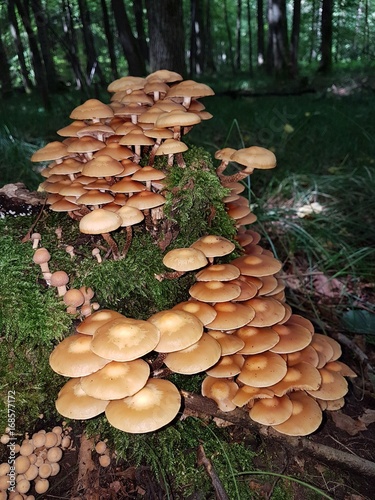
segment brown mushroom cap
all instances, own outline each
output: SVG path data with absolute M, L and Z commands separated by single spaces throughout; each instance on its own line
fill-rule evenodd
M 336 361 L 342 354 L 342 350 L 340 345 L 337 341 L 330 337 L 326 335 L 316 333 L 315 332 L 313 336 L 314 342 L 312 345 L 315 343 L 320 340 L 322 343 L 326 343 L 330 345 L 333 351 L 332 357 L 328 358 L 327 356 L 327 362 Z
M 281 381 L 270 387 L 271 390 L 279 397 L 293 390 L 318 390 L 321 385 L 322 379 L 318 370 L 307 362 L 302 362 L 290 367 L 289 365 L 286 375 Z
M 239 277 L 240 273 L 238 268 L 230 264 L 212 264 L 197 273 L 196 276 L 197 281 L 230 281 L 235 279 Z
M 339 372 L 342 376 L 347 377 L 353 377 L 353 378 L 357 377 L 357 374 L 348 366 L 344 363 L 336 360 L 337 361 L 331 361 L 327 363 L 324 367 L 326 369 L 330 371 Z
M 256 387 L 268 387 L 275 384 L 284 378 L 287 372 L 287 366 L 285 360 L 279 355 L 268 351 L 260 354 L 252 355 L 247 357 L 237 380 L 245 384 Z
M 101 234 L 110 232 L 115 230 L 119 228 L 122 222 L 121 217 L 115 213 L 100 208 L 95 210 L 94 210 L 83 217 L 82 218 L 79 223 L 79 228 L 82 233 L 87 234 Z
M 98 370 L 106 365 L 110 360 L 95 354 L 91 349 L 91 336 L 78 333 L 70 336 L 66 338 L 55 347 L 50 356 L 49 361 L 51 368 L 57 373 L 69 377 L 80 377 L 88 375 Z
M 103 368 L 92 374 L 81 378 L 81 387 L 87 395 L 100 399 L 104 399 L 108 400 L 119 399 L 132 395 L 139 391 L 146 384 L 150 374 L 150 367 L 147 362 L 141 359 L 125 362 L 119 362 L 113 361 L 109 363 Z
M 102 154 L 98 156 L 84 164 L 82 171 L 83 175 L 91 177 L 106 177 L 115 176 L 119 174 L 123 171 L 123 167 L 120 162 L 107 155 Z
M 303 349 L 287 354 L 287 362 L 288 366 L 293 366 L 301 362 L 306 362 L 313 366 L 317 368 L 319 364 L 319 357 L 317 352 L 310 344 Z
M 258 354 L 267 351 L 278 343 L 279 337 L 275 331 L 271 328 L 260 328 L 247 325 L 237 330 L 234 335 L 244 341 L 245 345 L 244 346 L 239 353 L 245 355 Z
M 213 235 L 207 235 L 200 238 L 195 242 L 191 246 L 191 247 L 199 250 L 205 254 L 208 258 L 223 256 L 229 254 L 234 250 L 235 246 L 232 242 L 225 238 L 221 236 Z
M 229 380 L 222 379 L 218 379 L 213 377 L 207 376 L 202 383 L 201 390 L 202 395 L 209 398 L 214 400 L 217 404 L 220 410 L 224 412 L 228 412 L 233 410 L 237 407 L 232 401 L 232 399 L 235 395 L 238 389 L 238 385 L 234 382 Z
M 161 155 L 168 155 L 172 154 L 181 153 L 188 150 L 188 146 L 183 142 L 178 140 L 172 139 L 167 139 L 160 145 L 155 154 L 158 156 Z
M 119 312 L 112 310 L 107 309 L 104 309 L 96 311 L 82 321 L 76 328 L 77 332 L 88 335 L 93 335 L 98 328 L 104 324 L 107 323 L 113 319 L 120 317 L 124 317 Z
M 288 395 L 293 405 L 292 414 L 290 418 L 283 423 L 273 426 L 272 427 L 280 433 L 292 436 L 302 436 L 310 434 L 316 430 L 320 426 L 322 419 L 322 413 L 320 408 L 316 401 L 311 397 L 307 395 L 304 391 L 296 391 L 298 392 L 293 392 Z
M 238 353 L 244 347 L 245 343 L 242 339 L 235 335 L 230 334 L 217 330 L 209 330 L 208 334 L 216 340 L 220 344 L 221 348 L 221 352 L 223 356 L 230 355 Z
M 160 338 L 160 332 L 151 322 L 130 318 L 123 317 L 116 318 L 101 326 L 94 333 L 91 343 L 91 348 L 94 353 L 98 355 L 114 361 L 131 361 L 140 357 L 148 353 L 154 349 L 158 343 Z
M 254 318 L 249 322 L 249 326 L 262 327 L 267 327 L 275 325 L 284 318 L 285 314 L 285 308 L 282 303 L 274 299 L 265 297 L 256 297 L 243 303 L 253 308 L 255 312 Z
M 107 105 L 96 99 L 89 99 L 84 103 L 73 109 L 69 117 L 75 120 L 90 120 L 88 119 L 97 120 L 103 118 L 109 118 L 113 117 L 113 110 Z
M 31 161 L 35 162 L 44 161 L 49 161 L 61 159 L 65 156 L 69 156 L 66 145 L 58 141 L 54 141 L 49 143 L 45 146 L 34 153 L 31 157 Z
M 217 363 L 221 355 L 221 348 L 219 343 L 209 335 L 204 333 L 198 341 L 186 348 L 167 354 L 164 360 L 164 364 L 171 370 L 176 373 L 189 375 L 198 373 L 208 369 L 216 363 Z
M 227 283 L 219 281 L 210 281 L 208 282 L 198 282 L 193 285 L 189 288 L 189 293 L 194 299 L 199 300 L 203 302 L 209 302 L 213 303 L 230 301 L 235 299 L 239 296 L 241 292 L 241 288 L 237 285 L 231 283 Z
M 274 274 L 281 270 L 282 265 L 280 261 L 272 257 L 263 254 L 261 255 L 246 255 L 235 259 L 230 263 L 239 268 L 241 274 L 249 276 L 260 277 L 269 275 Z
M 165 266 L 175 270 L 185 272 L 198 269 L 207 265 L 208 262 L 203 252 L 193 248 L 177 248 L 170 251 L 165 255 L 163 259 L 163 263 Z
M 340 373 L 329 370 L 325 368 L 319 369 L 322 381 L 319 389 L 315 390 L 305 390 L 309 395 L 316 398 L 329 401 L 338 399 L 343 397 L 347 394 L 348 388 L 348 384 L 346 380 Z
M 126 76 L 115 80 L 109 84 L 107 88 L 108 92 L 130 91 L 129 92 L 134 90 L 143 89 L 146 82 L 145 78 L 139 77 L 130 76 Z
M 276 165 L 276 158 L 275 154 L 271 151 L 261 147 L 256 146 L 252 146 L 252 147 L 241 149 L 232 154 L 231 160 L 239 163 L 246 166 L 248 169 L 252 169 L 256 168 L 261 169 L 273 169 Z
M 106 417 L 111 425 L 125 432 L 134 433 L 142 433 L 151 432 L 160 428 L 167 424 L 174 419 L 180 409 L 181 401 L 181 397 L 179 391 L 170 381 L 159 379 L 150 379 L 144 387 L 134 395 L 120 400 L 111 401 L 106 408 Z
M 108 400 L 100 400 L 87 395 L 83 390 L 80 384 L 80 379 L 70 379 L 63 387 L 60 391 L 55 404 L 58 412 L 64 417 L 74 419 L 89 419 L 102 413 L 108 404 Z
M 150 191 L 145 190 L 130 197 L 126 204 L 126 205 L 134 207 L 143 210 L 151 209 L 162 205 L 166 202 L 165 198 L 161 195 Z M 137 181 L 132 181 L 135 182 Z
M 244 363 L 244 357 L 238 354 L 232 354 L 234 355 L 222 356 L 221 358 L 213 367 L 206 371 L 207 375 L 217 378 L 223 378 L 232 377 L 240 373 L 242 367 Z
M 290 399 L 287 395 L 280 397 L 276 397 L 261 399 L 255 402 L 249 413 L 251 419 L 263 425 L 277 425 L 282 423 L 291 417 L 293 409 L 293 405 Z
M 235 396 L 233 397 L 232 402 L 238 407 L 242 407 L 246 404 L 255 399 L 272 398 L 274 395 L 273 391 L 272 391 L 267 388 L 263 388 L 255 387 L 247 385 L 243 385 L 243 386 L 239 388 Z
M 272 329 L 273 328 L 279 336 L 280 340 L 275 346 L 270 349 L 273 353 L 274 352 L 281 354 L 285 354 L 294 352 L 299 351 L 303 349 L 308 346 L 311 342 L 311 333 L 305 328 L 299 325 L 291 323 L 286 322 L 285 324 L 273 325 Z
M 227 330 L 227 331 L 240 328 L 249 323 L 255 316 L 255 311 L 251 307 L 231 302 L 222 302 L 216 304 L 213 306 L 217 314 L 213 321 L 206 325 L 207 329 L 222 330 Z
M 194 315 L 184 311 L 168 309 L 170 310 L 161 311 L 151 316 L 147 321 L 155 327 L 160 333 L 160 339 L 154 349 L 155 351 L 165 353 L 174 352 L 189 347 L 200 339 L 203 333 L 203 325 L 199 319 Z
M 215 318 L 217 313 L 213 307 L 209 304 L 193 300 L 182 302 L 174 306 L 171 310 L 180 310 L 185 311 L 197 317 L 201 321 L 203 325 L 210 323 Z

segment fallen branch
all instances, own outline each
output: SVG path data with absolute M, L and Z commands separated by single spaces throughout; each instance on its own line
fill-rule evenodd
M 198 465 L 203 465 L 205 469 L 211 480 L 215 493 L 215 498 L 218 500 L 230 500 L 215 470 L 211 461 L 207 457 L 204 450 L 203 446 L 199 444 L 197 452 L 197 461 Z

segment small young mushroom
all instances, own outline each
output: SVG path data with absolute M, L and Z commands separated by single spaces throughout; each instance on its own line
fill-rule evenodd
M 62 236 L 62 229 L 61 227 L 57 227 L 55 231 L 55 233 L 57 237 L 58 240 L 61 240 Z
M 72 245 L 68 245 L 65 250 L 66 250 L 66 251 L 70 256 L 73 259 L 75 255 L 74 251 L 74 247 Z
M 57 271 L 51 274 L 51 284 L 52 286 L 56 286 L 58 290 L 58 294 L 60 297 L 64 296 L 67 291 L 66 286 L 69 281 L 69 277 L 65 271 Z
M 33 249 L 37 249 L 40 241 L 41 239 L 41 234 L 39 233 L 34 233 L 31 235 L 31 239 L 33 243 L 32 246 Z
M 42 247 L 36 250 L 33 257 L 33 262 L 39 265 L 43 274 L 43 276 L 46 280 L 45 274 L 50 272 L 48 264 L 49 259 L 50 260 L 51 256 L 47 249 Z
M 83 294 L 80 290 L 72 288 L 71 289 L 67 291 L 64 295 L 63 300 L 64 302 L 67 306 L 67 312 L 70 314 L 76 314 L 77 312 L 77 307 L 81 306 L 84 302 L 85 298 Z
M 93 258 L 94 256 L 97 260 L 99 264 L 100 262 L 101 264 L 102 260 L 100 253 L 100 249 L 96 247 L 96 249 L 95 247 L 92 251 Z

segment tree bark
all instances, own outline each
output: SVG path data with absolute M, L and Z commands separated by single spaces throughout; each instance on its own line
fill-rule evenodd
M 319 72 L 325 74 L 330 72 L 332 68 L 332 41 L 333 27 L 332 23 L 333 15 L 333 6 L 334 0 L 323 0 L 322 8 L 321 27 L 321 59 L 319 68 Z
M 228 57 L 231 69 L 234 74 L 235 72 L 235 67 L 233 49 L 232 35 L 230 26 L 229 15 L 228 11 L 227 0 L 223 0 L 224 10 L 224 16 L 226 29 L 227 33 L 228 49 Z
M 179 0 L 146 0 L 150 42 L 150 67 L 151 71 L 155 71 L 159 69 L 167 69 L 186 75 L 184 30 L 182 2 Z
M 300 32 L 301 14 L 301 0 L 294 0 L 293 15 L 292 28 L 290 49 L 291 65 L 292 75 L 296 76 L 298 72 L 298 52 Z
M 103 24 L 105 35 L 106 35 L 108 51 L 110 62 L 112 77 L 114 79 L 118 79 L 119 75 L 118 73 L 115 49 L 114 40 L 112 29 L 110 24 L 107 5 L 106 0 L 101 0 L 101 5 L 103 17 Z
M 149 62 L 149 48 L 147 42 L 145 30 L 145 20 L 143 12 L 144 2 L 143 0 L 133 0 L 133 9 L 134 15 L 137 34 L 137 38 L 142 55 L 142 56 L 147 63 Z
M 1 96 L 4 98 L 10 97 L 12 93 L 12 82 L 11 78 L 10 67 L 4 44 L 1 35 L 0 37 L 0 67 L 1 69 L 0 74 L 1 92 Z
M 116 23 L 120 43 L 125 57 L 127 61 L 129 74 L 133 76 L 144 76 L 146 73 L 146 66 L 145 61 L 142 56 L 140 47 L 137 40 L 134 36 L 132 32 L 128 16 L 124 4 L 123 0 L 111 0 L 112 8 Z
M 29 72 L 27 68 L 25 57 L 25 49 L 22 42 L 20 31 L 15 11 L 15 3 L 12 1 L 8 1 L 8 15 L 10 27 L 10 32 L 13 39 L 15 45 L 20 68 L 22 81 L 24 89 L 28 93 L 30 92 L 33 85 L 31 80 L 29 76 Z
M 286 74 L 287 70 L 289 67 L 289 59 L 287 39 L 286 0 L 268 0 L 268 23 L 269 27 L 267 57 L 267 69 L 270 74 Z
M 204 47 L 205 53 L 205 60 L 206 70 L 212 73 L 216 71 L 216 68 L 214 60 L 213 45 L 212 35 L 211 14 L 211 0 L 206 0 L 204 21 L 205 27 L 205 49 Z
M 203 9 L 202 0 L 190 0 L 190 10 L 191 14 L 190 27 L 190 73 L 191 77 L 202 74 L 205 70 L 205 52 L 206 46 L 203 13 Z
M 258 66 L 262 66 L 265 61 L 265 55 L 264 32 L 264 7 L 263 0 L 257 0 L 257 62 Z
M 236 62 L 235 67 L 236 65 L 236 69 L 239 73 L 241 71 L 242 49 L 241 38 L 242 40 L 241 31 L 242 7 L 242 0 L 237 0 L 237 8 L 236 29 Z
M 250 0 L 247 0 L 247 4 L 246 6 L 247 12 L 247 16 L 248 38 L 248 57 L 249 61 L 248 68 L 250 77 L 254 76 L 253 75 L 253 40 L 251 22 L 252 14 L 251 16 L 251 11 Z

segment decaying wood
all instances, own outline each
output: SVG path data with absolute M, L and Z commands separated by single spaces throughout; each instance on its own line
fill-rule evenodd
M 94 442 L 93 438 L 89 439 L 88 438 L 85 433 L 82 433 L 79 450 L 78 461 L 78 476 L 76 484 L 76 490 L 69 500 L 99 500 L 99 495 L 98 491 L 99 481 L 98 472 L 92 458 L 92 451 L 94 448 Z
M 272 439 L 279 442 L 284 446 L 296 452 L 308 454 L 329 465 L 334 464 L 353 473 L 371 478 L 375 478 L 375 463 L 352 454 L 335 449 L 329 446 L 312 441 L 311 438 L 301 437 L 292 437 L 281 434 L 269 427 L 262 426 L 251 420 L 248 415 L 248 412 L 240 408 L 230 412 L 221 412 L 214 401 L 196 394 L 185 391 L 181 391 L 184 398 L 184 405 L 187 410 L 191 411 L 200 416 L 210 416 L 221 419 L 254 431 L 268 439 Z
M 214 488 L 215 494 L 217 500 L 230 500 L 215 470 L 211 461 L 207 457 L 204 450 L 203 446 L 199 444 L 197 452 L 197 461 L 198 465 L 203 465 L 205 469 L 211 480 L 213 488 Z

